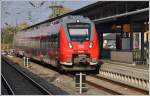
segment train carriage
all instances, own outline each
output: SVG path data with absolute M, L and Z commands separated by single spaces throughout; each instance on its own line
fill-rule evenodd
M 49 22 L 45 24 L 40 25 L 26 29 L 22 30 L 22 31 L 17 33 L 14 37 L 14 42 L 15 48 L 18 54 L 20 54 L 20 52 L 24 52 L 24 56 L 31 58 L 37 59 L 52 65 L 60 69 L 70 71 L 86 71 L 93 70 L 93 71 L 98 69 L 99 49 L 98 38 L 94 23 L 88 18 L 87 17 L 79 16 L 67 16 L 62 18 L 61 18 L 50 23 Z

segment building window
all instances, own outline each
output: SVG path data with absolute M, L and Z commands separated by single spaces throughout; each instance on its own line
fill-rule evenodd
M 103 33 L 103 48 L 106 49 L 116 49 L 116 34 L 121 34 L 119 33 Z

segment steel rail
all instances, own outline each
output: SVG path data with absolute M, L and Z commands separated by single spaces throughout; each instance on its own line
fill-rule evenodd
M 92 77 L 102 80 L 115 84 L 118 84 L 116 85 L 124 87 L 127 88 L 125 87 L 129 88 L 134 91 L 144 94 L 148 94 L 149 92 L 150 91 L 140 89 L 132 86 L 130 86 L 120 82 L 114 81 L 110 79 L 99 76 L 95 76 L 93 75 L 90 77 Z
M 122 93 L 115 91 L 105 87 L 92 82 L 88 80 L 86 80 L 86 82 L 87 84 L 92 86 L 98 89 L 100 89 L 113 95 L 124 95 Z
M 5 83 L 4 86 L 5 86 L 8 93 L 8 95 L 15 95 L 15 93 L 10 86 L 10 85 L 5 78 L 1 72 L 1 77 L 3 82 Z
M 50 92 L 45 88 L 32 79 L 26 74 L 23 72 L 19 70 L 13 66 L 7 61 L 3 58 L 4 61 L 18 72 L 23 76 L 29 80 L 30 81 L 42 91 L 47 95 L 52 95 L 52 93 Z

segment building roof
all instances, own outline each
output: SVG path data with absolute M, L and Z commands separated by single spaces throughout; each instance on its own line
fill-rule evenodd
M 139 9 L 137 8 L 141 8 L 141 9 L 145 7 L 146 6 L 147 7 L 148 6 L 148 2 L 146 1 L 139 2 L 141 1 L 138 1 L 134 2 L 136 1 L 123 1 L 125 2 L 120 1 L 99 1 L 97 2 L 96 2 L 92 4 L 86 6 L 76 10 L 62 15 L 49 19 L 46 20 L 36 24 L 30 26 L 24 29 L 22 30 L 24 30 L 34 27 L 38 25 L 43 24 L 47 22 L 51 22 L 61 18 L 68 15 L 80 15 L 88 11 L 89 12 L 91 10 L 95 10 L 95 8 L 99 8 L 104 9 L 102 8 L 106 6 L 105 5 L 114 3 L 115 2 L 115 3 L 120 2 L 117 4 L 124 3 L 122 4 L 127 4 L 127 3 L 131 6 L 128 8 L 132 10 L 132 6 L 135 6 L 135 8 L 133 7 L 134 8 L 133 11 Z M 97 14 L 95 12 L 95 15 L 93 14 L 92 18 L 94 16 Z M 118 5 L 113 5 L 115 7 Z M 100 11 L 104 11 L 106 10 L 102 10 Z M 110 14 L 107 14 L 107 11 L 106 14 L 108 15 Z M 104 16 L 106 17 L 108 16 L 105 16 L 105 13 Z M 100 16 L 98 19 L 101 18 Z M 144 5 L 144 7 L 140 7 L 143 6 Z M 85 15 L 88 16 L 88 14 Z M 145 3 L 141 3 L 143 2 L 144 2 Z M 124 9 L 123 7 L 122 9 Z M 117 14 L 116 12 L 115 14 Z

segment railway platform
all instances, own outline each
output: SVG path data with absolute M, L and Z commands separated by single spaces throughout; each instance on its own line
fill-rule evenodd
M 149 69 L 148 65 L 140 64 L 132 65 L 134 64 L 123 63 L 114 61 L 106 60 L 102 60 L 103 64 L 101 66 L 100 70 L 100 74 L 97 75 L 105 78 L 108 78 L 114 81 L 126 84 L 130 86 L 139 88 L 145 90 L 149 91 Z
M 123 66 L 134 68 L 139 69 L 149 70 L 149 65 L 147 64 L 142 64 L 128 63 L 121 62 L 110 60 L 103 60 L 105 59 L 99 61 L 103 62 L 103 64 L 113 64 Z

